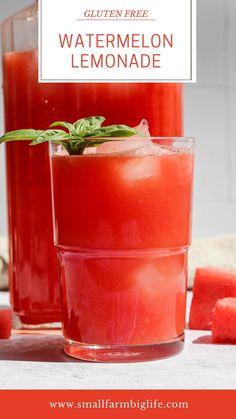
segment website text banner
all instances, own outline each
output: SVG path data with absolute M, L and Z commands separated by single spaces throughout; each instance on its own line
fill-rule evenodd
M 39 419 L 64 418 L 68 419 L 72 418 L 88 419 L 92 418 L 97 419 L 135 419 L 140 418 L 144 419 L 148 418 L 173 419 L 197 419 L 207 417 L 217 419 L 225 418 L 230 419 L 235 419 L 235 404 L 236 390 L 1 390 L 0 395 L 1 417 L 8 419 Z
M 39 82 L 143 82 L 196 82 L 196 0 L 100 0 L 39 0 Z

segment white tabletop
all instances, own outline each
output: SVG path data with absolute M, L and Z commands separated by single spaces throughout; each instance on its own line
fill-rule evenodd
M 62 339 L 60 334 L 50 335 L 15 335 L 8 341 L 0 341 L 0 389 L 236 389 L 236 345 L 215 345 L 211 344 L 210 332 L 196 331 L 187 330 L 185 349 L 180 355 L 159 361 L 123 364 L 105 364 L 81 362 L 65 356 L 61 350 Z M 0 305 L 8 304 L 8 295 L 0 292 Z M 188 294 L 188 307 L 192 295 Z

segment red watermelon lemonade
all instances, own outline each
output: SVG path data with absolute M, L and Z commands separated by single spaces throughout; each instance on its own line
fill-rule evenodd
M 63 323 L 64 349 L 67 354 L 80 359 L 96 361 L 137 361 L 163 358 L 180 352 L 183 348 L 184 334 L 187 273 L 187 253 L 190 242 L 191 220 L 193 162 L 193 140 L 185 138 L 139 138 L 135 136 L 127 139 L 113 139 L 96 147 L 89 147 L 84 150 L 82 155 L 69 154 L 62 145 L 55 144 L 51 145 L 51 171 L 53 190 L 54 234 L 59 257 L 63 304 Z

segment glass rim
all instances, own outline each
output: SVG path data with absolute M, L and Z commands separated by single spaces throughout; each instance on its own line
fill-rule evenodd
M 193 144 L 196 140 L 195 137 L 189 136 L 151 136 L 149 137 L 136 137 L 134 138 L 140 139 L 144 139 L 159 140 L 167 140 L 182 141 L 186 141 L 190 143 L 192 142 Z M 133 137 L 128 137 L 131 138 Z
M 184 142 L 189 146 L 194 147 L 196 142 L 196 138 L 195 137 L 185 136 L 162 136 L 164 137 L 158 136 L 151 136 L 150 139 L 153 140 L 159 140 L 164 142 L 167 141 L 172 141 L 180 143 L 184 143 Z
M 140 150 L 147 144 L 147 140 L 151 141 L 154 147 L 158 146 L 163 149 L 172 148 L 174 153 L 179 152 L 195 153 L 195 137 L 175 137 L 171 136 L 161 137 L 136 137 L 129 136 L 131 137 L 101 137 L 91 138 L 91 140 L 105 139 L 107 143 L 108 142 L 116 141 L 125 142 L 132 142 L 137 143 L 134 148 L 129 149 L 124 149 L 109 151 L 98 153 L 90 153 L 74 154 L 69 154 L 65 147 L 64 154 L 61 154 L 60 149 L 63 145 L 62 143 L 56 140 L 49 140 L 49 151 L 50 157 L 66 155 L 72 157 L 85 157 L 95 158 L 93 157 L 125 156 L 131 154 L 135 151 Z M 68 142 L 67 138 L 64 142 Z M 87 138 L 87 139 L 89 143 L 89 138 Z
M 181 141 L 186 141 L 190 143 L 194 143 L 196 142 L 196 138 L 195 137 L 185 136 L 176 136 L 178 137 L 172 136 L 152 136 L 148 137 L 142 136 L 138 136 L 134 135 L 136 136 L 122 137 L 123 136 L 117 137 L 87 137 L 83 139 L 90 140 L 98 140 L 103 139 L 107 141 L 119 140 L 122 141 L 128 141 L 132 139 L 135 141 L 137 140 L 141 140 L 145 141 L 150 140 L 160 140 Z M 59 145 L 59 144 L 58 140 L 54 139 L 56 140 L 49 140 L 48 142 L 52 144 Z M 63 142 L 68 142 L 71 140 L 69 139 L 64 139 Z

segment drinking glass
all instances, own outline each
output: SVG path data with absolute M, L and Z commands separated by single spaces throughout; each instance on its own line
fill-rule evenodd
M 90 154 L 69 156 L 62 145 L 51 143 L 51 172 L 53 195 L 54 229 L 54 238 L 58 254 L 62 292 L 64 351 L 69 355 L 76 358 L 93 361 L 114 362 L 153 360 L 177 354 L 182 350 L 184 343 L 185 312 L 187 281 L 187 263 L 191 234 L 192 190 L 194 150 L 194 140 L 190 138 L 152 138 L 152 140 L 140 139 L 137 146 L 131 149 L 105 153 L 99 151 Z M 121 140 L 124 144 L 133 139 Z

